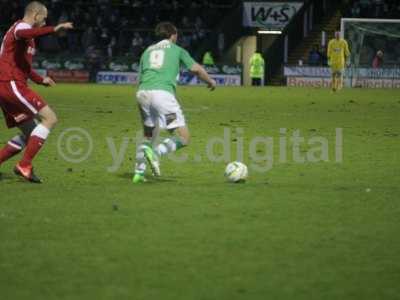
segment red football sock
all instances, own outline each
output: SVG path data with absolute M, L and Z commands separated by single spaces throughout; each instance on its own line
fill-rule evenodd
M 10 145 L 11 144 L 7 144 L 7 145 L 3 147 L 0 151 L 0 164 L 1 164 L 12 157 L 21 152 L 21 149 L 19 149 Z
M 22 167 L 28 167 L 32 165 L 32 161 L 34 158 L 38 153 L 42 147 L 50 132 L 47 128 L 40 124 L 39 124 L 32 132 L 30 137 L 29 138 L 23 157 L 19 164 Z
M 33 158 L 35 157 L 42 147 L 45 141 L 45 140 L 37 136 L 31 136 L 28 141 L 28 143 L 22 159 L 19 164 L 22 167 L 26 167 L 31 165 L 32 163 Z

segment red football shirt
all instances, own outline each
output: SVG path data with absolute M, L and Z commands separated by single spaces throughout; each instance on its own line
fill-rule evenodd
M 43 82 L 43 78 L 32 69 L 32 60 L 36 51 L 34 38 L 54 32 L 54 27 L 50 26 L 38 28 L 32 28 L 32 26 L 20 20 L 13 24 L 4 36 L 0 51 L 0 81 L 19 81 L 26 82 L 28 78 L 39 84 Z

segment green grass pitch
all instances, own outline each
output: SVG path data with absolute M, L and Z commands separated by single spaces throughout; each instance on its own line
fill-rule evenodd
M 335 94 L 322 89 L 262 88 L 220 88 L 212 93 L 201 87 L 180 87 L 178 92 L 192 135 L 192 144 L 178 155 L 188 155 L 186 164 L 164 159 L 162 166 L 163 177 L 138 186 L 131 185 L 135 144 L 133 140 L 140 127 L 133 87 L 86 85 L 60 85 L 50 89 L 35 87 L 57 112 L 60 121 L 35 163 L 36 171 L 46 182 L 42 185 L 28 184 L 11 175 L 15 159 L 0 166 L 0 298 L 5 300 L 34 299 L 183 299 L 225 300 L 245 299 L 399 299 L 400 295 L 400 94 L 398 90 L 351 89 Z M 214 138 L 224 138 L 224 129 L 229 135 L 227 139 L 233 161 L 236 157 L 238 144 L 242 144 L 244 161 L 250 168 L 250 179 L 244 184 L 228 184 L 222 176 L 226 163 L 221 158 L 223 147 L 219 144 L 212 150 L 218 161 L 207 160 L 206 145 Z M 306 141 L 318 136 L 328 141 L 328 162 L 293 161 L 291 136 L 297 129 Z M 87 159 L 79 163 L 67 162 L 59 149 L 77 157 L 84 155 L 85 142 L 82 138 L 59 139 L 68 128 L 83 128 L 92 138 L 92 151 Z M 337 162 L 336 128 L 342 128 L 342 162 Z M 114 161 L 110 151 L 113 147 L 124 156 L 121 166 L 113 169 Z M 262 142 L 250 149 L 257 137 L 271 137 L 274 146 L 267 149 Z M 1 126 L 0 141 L 4 144 L 15 133 Z M 262 166 L 274 160 L 269 172 L 258 173 L 251 166 Z M 286 139 L 286 162 L 281 159 L 280 139 Z M 313 146 L 302 143 L 298 151 L 305 156 Z M 286 136 L 280 129 L 286 127 Z

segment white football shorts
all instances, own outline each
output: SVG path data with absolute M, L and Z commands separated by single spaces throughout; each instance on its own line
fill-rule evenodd
M 156 127 L 169 130 L 186 126 L 185 119 L 180 106 L 174 95 L 166 91 L 160 90 L 139 90 L 136 95 L 137 100 L 144 125 L 147 127 Z

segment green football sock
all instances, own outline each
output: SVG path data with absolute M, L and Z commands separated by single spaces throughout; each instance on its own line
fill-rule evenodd
M 155 148 L 155 152 L 160 156 L 162 156 L 172 152 L 174 152 L 184 147 L 185 145 L 179 137 L 175 137 L 171 138 L 167 138 L 162 142 Z

